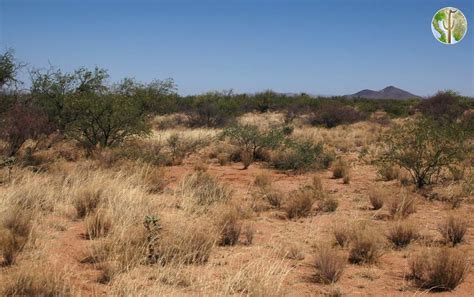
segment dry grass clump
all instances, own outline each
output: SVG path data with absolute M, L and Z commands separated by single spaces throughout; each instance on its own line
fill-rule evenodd
M 287 196 L 287 199 L 285 209 L 288 218 L 293 219 L 291 218 L 305 217 L 309 215 L 312 209 L 314 202 L 318 199 L 318 195 L 313 190 L 305 188 L 301 188 L 301 189 L 294 191 Z
M 343 176 L 343 183 L 345 184 L 349 184 L 350 182 L 350 177 L 349 173 L 345 173 L 347 174 Z
M 383 253 L 384 243 L 380 235 L 377 231 L 372 228 L 370 228 L 367 226 L 361 225 L 353 229 L 353 234 L 350 238 L 349 249 L 349 262 L 357 264 L 372 264 L 377 263 L 379 259 Z
M 346 162 L 341 159 L 338 159 L 334 164 L 332 170 L 333 174 L 333 178 L 337 178 L 336 179 L 340 178 L 344 178 L 344 177 L 349 175 L 349 168 Z
M 244 244 L 247 245 L 251 245 L 253 242 L 255 234 L 256 231 L 254 226 L 252 225 L 246 225 L 243 229 L 242 233 L 243 233 L 245 240 Z
M 462 242 L 465 234 L 467 230 L 468 226 L 467 220 L 457 215 L 451 214 L 442 222 L 438 226 L 438 230 L 443 237 L 446 243 L 450 243 L 453 246 Z
M 202 160 L 198 160 L 194 165 L 193 167 L 194 171 L 202 172 L 206 172 L 208 170 L 209 166 L 206 162 Z
M 253 163 L 254 159 L 253 153 L 251 151 L 247 150 L 243 150 L 240 154 L 240 158 L 244 166 L 244 169 L 246 169 Z
M 406 193 L 402 193 L 401 197 L 392 197 L 388 202 L 389 211 L 392 218 L 397 218 L 399 219 L 408 217 L 411 214 L 416 212 L 416 198 Z
M 278 208 L 280 208 L 283 201 L 285 197 L 283 193 L 279 191 L 275 190 L 271 190 L 263 194 L 264 199 L 273 207 Z
M 90 239 L 93 239 L 106 236 L 112 228 L 112 221 L 110 216 L 106 210 L 99 209 L 92 214 L 89 214 L 85 219 L 86 236 Z
M 343 223 L 341 224 L 336 224 L 333 228 L 333 234 L 336 242 L 339 246 L 344 247 L 348 246 L 352 235 L 353 234 L 353 230 L 352 226 L 348 223 Z
M 267 296 L 282 296 L 286 295 L 282 286 L 285 279 L 290 270 L 283 262 L 277 261 L 270 259 L 263 258 L 249 262 L 248 264 L 242 265 L 240 269 L 236 272 L 229 273 L 228 277 L 224 281 L 221 288 L 219 288 L 220 295 L 225 296 L 231 296 L 238 295 L 262 297 Z
M 160 167 L 147 167 L 143 172 L 143 181 L 147 188 L 150 193 L 159 193 L 163 191 L 167 185 L 166 174 L 164 169 Z
M 346 260 L 336 249 L 326 245 L 318 247 L 316 254 L 316 258 L 314 262 L 315 272 L 315 279 L 320 282 L 325 283 L 332 283 L 337 282 L 342 275 L 345 266 Z
M 271 186 L 272 182 L 271 176 L 269 174 L 265 173 L 258 173 L 260 174 L 256 175 L 253 184 L 257 187 L 263 189 L 265 189 Z
M 399 168 L 396 167 L 388 164 L 382 164 L 378 169 L 377 173 L 381 178 L 381 179 L 385 181 L 389 181 L 394 180 L 399 178 L 400 172 Z
M 217 216 L 216 223 L 217 228 L 219 228 L 220 232 L 220 238 L 218 244 L 223 246 L 228 245 L 234 245 L 238 242 L 242 228 L 240 220 L 240 215 L 236 207 L 232 206 L 225 206 L 214 210 Z
M 389 230 L 387 234 L 388 240 L 397 248 L 402 248 L 407 246 L 412 241 L 418 238 L 419 233 L 416 227 L 413 223 L 409 222 L 399 221 L 394 224 Z
M 369 200 L 372 206 L 372 209 L 375 210 L 381 209 L 383 207 L 384 203 L 387 199 L 386 196 L 386 192 L 379 188 L 373 188 L 369 193 Z
M 293 243 L 289 245 L 282 248 L 282 254 L 285 258 L 293 260 L 297 260 L 299 261 L 304 259 L 305 257 L 305 255 L 303 250 L 300 245 L 296 244 L 297 243 Z
M 321 197 L 318 203 L 318 208 L 320 211 L 327 212 L 332 212 L 336 211 L 336 210 L 339 205 L 339 203 L 337 199 L 331 196 Z
M 39 267 L 29 265 L 19 267 L 14 270 L 9 272 L 8 279 L 2 286 L 0 292 L 2 296 L 73 296 L 74 291 L 72 287 L 65 279 L 64 273 L 59 272 L 49 266 Z
M 28 241 L 31 233 L 33 216 L 32 211 L 23 209 L 14 206 L 12 209 L 9 209 L 4 212 L 0 227 L 0 249 L 3 260 L 3 265 L 11 265 L 15 263 L 16 258 Z
M 218 180 L 206 172 L 195 172 L 190 174 L 183 178 L 183 179 L 178 187 L 176 194 L 182 197 L 185 208 L 192 209 L 196 206 L 205 208 L 215 203 L 216 203 L 229 201 L 232 195 L 232 189 L 226 184 Z
M 160 233 L 156 248 L 156 251 L 159 258 L 158 261 L 164 264 L 170 263 L 175 264 L 201 264 L 207 262 L 210 256 L 212 249 L 217 241 L 216 232 L 209 224 L 202 220 L 192 220 L 182 221 L 177 219 L 164 225 L 162 233 Z
M 78 191 L 73 201 L 73 205 L 76 211 L 77 218 L 83 218 L 92 213 L 96 210 L 100 203 L 102 199 L 102 190 L 99 188 L 91 187 L 87 187 Z
M 452 290 L 456 288 L 463 280 L 468 271 L 470 263 L 466 259 L 466 253 L 457 249 L 442 248 L 436 250 L 426 249 L 416 254 L 409 259 L 409 264 L 411 275 L 416 284 L 422 288 L 423 288 L 435 291 Z

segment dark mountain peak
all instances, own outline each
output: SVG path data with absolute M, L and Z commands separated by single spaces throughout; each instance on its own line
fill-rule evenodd
M 390 85 L 379 91 L 374 91 L 369 89 L 365 89 L 351 95 L 346 95 L 349 97 L 373 99 L 404 99 L 419 98 L 419 96 L 415 95 L 392 85 Z

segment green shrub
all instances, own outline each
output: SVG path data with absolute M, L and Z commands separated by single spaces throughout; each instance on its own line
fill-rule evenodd
M 461 161 L 465 157 L 466 149 L 465 142 L 466 133 L 459 124 L 446 122 L 442 123 L 438 123 L 433 120 L 426 118 L 420 118 L 401 125 L 395 125 L 393 129 L 383 137 L 383 151 L 379 157 L 380 162 L 396 165 L 407 170 L 410 174 L 414 183 L 420 188 L 432 182 L 432 177 L 442 169 L 447 168 Z
M 325 160 L 326 156 L 323 152 L 323 148 L 322 144 L 317 144 L 310 140 L 289 140 L 284 143 L 283 147 L 272 153 L 270 163 L 277 169 L 284 170 L 307 171 L 313 169 L 325 167 Z
M 250 153 L 253 159 L 257 159 L 259 151 L 265 148 L 275 148 L 281 145 L 285 137 L 285 135 L 282 127 L 273 127 L 267 130 L 263 130 L 255 125 L 247 124 L 235 124 L 228 127 L 223 131 L 222 136 L 229 139 L 240 147 L 241 151 Z

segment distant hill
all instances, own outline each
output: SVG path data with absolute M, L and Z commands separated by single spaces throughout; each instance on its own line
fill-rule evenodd
M 421 97 L 406 91 L 393 86 L 389 86 L 381 90 L 377 91 L 366 89 L 358 92 L 351 95 L 346 95 L 347 97 L 356 98 L 379 99 L 404 99 L 421 98 Z

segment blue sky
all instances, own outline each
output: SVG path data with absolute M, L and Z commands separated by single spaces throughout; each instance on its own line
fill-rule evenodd
M 181 94 L 193 94 L 213 90 L 233 89 L 237 92 L 253 92 L 269 89 L 281 92 L 303 92 L 328 95 L 353 93 L 365 88 L 380 89 L 388 85 L 394 85 L 420 95 L 428 95 L 442 89 L 453 89 L 465 95 L 474 96 L 474 18 L 474 0 L 447 1 L 427 0 L 390 0 L 378 1 L 358 0 L 293 1 L 287 0 L 217 1 L 139 1 L 73 0 L 51 1 L 0 0 L 0 49 L 14 48 L 18 59 L 28 63 L 29 67 L 44 68 L 51 64 L 67 71 L 83 66 L 90 67 L 98 66 L 108 69 L 113 82 L 125 77 L 134 77 L 140 81 L 173 77 Z M 430 26 L 431 18 L 437 10 L 446 6 L 453 6 L 462 10 L 468 21 L 468 31 L 462 42 L 451 46 L 441 44 L 432 35 Z

